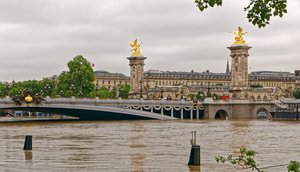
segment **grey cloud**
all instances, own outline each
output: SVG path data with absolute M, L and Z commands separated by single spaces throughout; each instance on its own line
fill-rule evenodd
M 128 61 L 126 57 L 130 55 L 129 41 L 138 38 L 143 41 L 142 52 L 147 57 L 145 69 L 155 69 L 188 71 L 192 70 L 201 71 L 208 69 L 217 72 L 225 72 L 226 61 L 229 57 L 229 51 L 226 47 L 230 46 L 233 41 L 233 34 L 228 32 L 235 30 L 239 24 L 249 33 L 245 38 L 252 47 L 249 62 L 253 69 L 279 70 L 278 69 L 293 71 L 296 67 L 299 50 L 295 45 L 300 45 L 300 33 L 298 29 L 300 24 L 298 8 L 300 3 L 296 0 L 288 0 L 289 13 L 281 19 L 277 18 L 271 20 L 271 25 L 263 29 L 258 29 L 249 24 L 242 9 L 246 3 L 239 0 L 225 1 L 223 7 L 210 9 L 202 13 L 198 11 L 193 1 L 171 0 L 157 1 L 107 0 L 91 0 L 87 1 L 77 0 L 1 0 L 0 5 L 0 57 L 1 61 L 0 68 L 0 80 L 12 80 L 37 79 L 59 73 L 66 68 L 66 63 L 73 57 L 79 54 L 84 55 L 87 59 L 96 64 L 96 69 L 101 69 L 113 72 L 129 73 Z M 292 62 L 282 61 L 282 57 L 291 61 Z

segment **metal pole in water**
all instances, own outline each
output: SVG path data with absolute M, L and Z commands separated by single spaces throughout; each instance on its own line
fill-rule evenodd
M 32 136 L 30 135 L 26 135 L 25 137 L 25 141 L 24 145 L 23 150 L 32 150 Z
M 297 111 L 296 116 L 296 120 L 298 120 L 299 107 L 299 104 L 297 104 L 297 109 L 296 113 Z
M 200 145 L 196 145 L 196 131 L 192 131 L 191 134 L 192 132 L 192 139 L 190 140 L 191 146 L 192 144 L 189 160 L 188 165 L 195 166 L 200 166 Z

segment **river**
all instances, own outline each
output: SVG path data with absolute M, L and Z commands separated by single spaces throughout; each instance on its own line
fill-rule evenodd
M 95 171 L 112 172 L 135 171 L 192 172 L 196 171 L 207 172 L 229 172 L 240 171 L 227 164 L 217 164 L 213 158 L 217 155 L 237 154 L 240 146 L 245 146 L 258 151 L 257 160 L 261 167 L 286 164 L 291 160 L 296 160 L 300 161 L 300 122 L 279 122 L 264 120 L 202 120 L 198 121 L 184 120 L 177 120 L 175 121 L 105 121 L 39 122 L 0 123 L 0 171 Z M 190 147 L 191 131 L 197 131 L 197 142 L 201 147 L 201 168 L 190 168 L 187 166 L 191 145 Z M 24 152 L 22 149 L 25 135 L 33 135 L 33 150 Z M 281 167 L 265 169 L 265 172 L 283 172 L 287 171 L 286 165 Z

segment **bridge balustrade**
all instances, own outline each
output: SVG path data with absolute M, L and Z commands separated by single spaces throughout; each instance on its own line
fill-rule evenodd
M 203 107 L 202 103 L 193 103 L 193 101 L 188 101 L 182 100 L 183 101 L 166 100 L 149 100 L 139 99 L 141 100 L 135 99 L 101 99 L 95 98 L 97 99 L 82 98 L 80 99 L 72 97 L 70 98 L 54 98 L 46 97 L 44 102 L 42 104 L 65 106 L 65 105 L 78 106 L 95 106 L 97 107 L 102 106 L 107 106 L 120 108 L 127 109 L 146 111 L 163 115 L 165 115 L 182 119 L 198 119 L 200 118 L 199 114 L 201 113 L 203 117 Z M 0 103 L 9 104 L 15 104 L 11 98 L 3 98 L 5 99 L 0 99 Z

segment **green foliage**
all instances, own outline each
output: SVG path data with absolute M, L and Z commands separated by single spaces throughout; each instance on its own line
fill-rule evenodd
M 195 0 L 195 2 L 200 11 L 203 11 L 209 7 L 220 6 L 222 6 L 222 0 Z
M 188 97 L 192 100 L 197 96 L 194 94 L 189 94 Z
M 27 80 L 29 81 L 24 81 L 19 84 L 23 87 L 23 90 L 27 90 L 29 91 L 34 95 L 41 95 L 42 93 L 41 94 L 42 89 L 42 85 L 41 82 L 40 82 L 37 80 Z
M 251 2 L 248 6 L 243 9 L 248 12 L 247 17 L 249 21 L 250 22 L 254 25 L 257 25 L 259 28 L 264 27 L 268 24 L 269 24 L 270 18 L 270 17 L 274 16 L 278 16 L 282 17 L 284 13 L 287 13 L 287 1 L 285 0 L 263 0 L 265 1 L 259 0 L 251 0 Z
M 103 86 L 103 87 L 100 88 L 98 92 L 99 96 L 99 98 L 104 99 L 109 99 L 114 97 L 114 95 L 112 91 L 111 91 L 107 88 Z
M 253 150 L 243 147 L 242 148 L 241 146 L 239 154 L 240 153 L 237 157 L 235 157 L 232 155 L 231 154 L 226 157 L 220 156 L 216 156 L 215 158 L 216 162 L 221 163 L 229 162 L 230 163 L 236 168 L 239 169 L 250 169 L 255 170 L 259 172 L 263 172 L 262 169 L 265 169 L 274 167 L 276 166 L 271 166 L 262 168 L 258 168 L 258 164 L 257 163 L 254 159 L 257 153 Z M 288 172 L 300 172 L 299 170 L 300 166 L 299 162 L 295 161 L 291 161 L 288 165 Z
M 4 97 L 8 95 L 10 88 L 8 84 L 0 83 L 0 97 Z
M 128 85 L 121 85 L 119 88 L 119 97 L 121 97 L 123 99 L 128 99 L 128 95 L 130 90 L 130 86 Z
M 214 93 L 212 96 L 214 100 L 219 100 L 220 98 L 220 96 L 219 95 Z
M 73 96 L 86 97 L 90 97 L 92 92 L 95 90 L 95 86 L 93 82 L 95 78 L 94 77 L 94 73 L 92 68 L 90 64 L 83 56 L 79 55 L 72 60 L 67 63 L 69 71 L 64 71 L 59 75 L 58 80 L 57 93 L 61 95 L 62 96 Z
M 263 88 L 263 86 L 259 84 L 251 84 L 250 87 L 255 88 Z
M 56 88 L 57 85 L 57 81 L 56 80 L 44 79 L 41 81 L 40 82 L 41 84 L 42 94 L 40 95 L 45 96 L 49 96 L 51 97 L 55 96 Z
M 205 98 L 205 93 L 201 91 L 202 92 L 198 92 L 196 96 L 196 99 L 199 100 L 204 100 Z
M 8 95 L 10 96 L 14 96 L 21 95 L 21 94 L 24 89 L 23 84 L 22 86 L 22 82 L 18 82 L 16 83 L 15 83 L 11 85 L 10 86 Z
M 287 0 L 250 0 L 250 4 L 246 7 L 244 9 L 245 12 L 247 12 L 247 17 L 249 22 L 250 22 L 254 25 L 258 26 L 259 28 L 264 27 L 268 24 L 270 24 L 269 22 L 271 17 L 276 16 L 282 17 L 284 13 L 287 13 Z M 195 0 L 195 2 L 200 11 L 203 11 L 209 7 L 222 6 L 222 0 Z
M 70 90 L 70 86 L 69 82 L 70 82 L 68 77 L 68 73 L 65 71 L 63 71 L 58 77 L 58 81 L 57 85 L 56 94 L 60 95 L 62 97 L 67 97 L 72 95 L 71 91 Z
M 300 163 L 296 161 L 290 161 L 290 162 L 287 168 L 288 168 L 288 172 L 300 172 Z
M 264 172 L 258 168 L 258 165 L 254 159 L 256 155 L 256 152 L 252 150 L 248 149 L 244 147 L 241 147 L 240 150 L 240 155 L 236 157 L 233 157 L 233 155 L 230 155 L 226 157 L 220 156 L 216 156 L 215 159 L 219 164 L 219 162 L 223 163 L 228 162 L 234 165 L 236 168 L 241 169 L 249 169 L 256 170 L 259 172 Z
M 293 95 L 296 99 L 300 99 L 300 89 L 296 89 L 295 91 L 294 89 Z
M 37 80 L 28 80 L 26 81 L 8 84 L 0 83 L 0 97 L 9 96 L 17 96 L 22 94 L 25 90 L 29 91 L 34 95 L 49 96 L 53 97 L 58 97 L 58 95 L 66 97 L 72 96 L 87 97 L 95 97 L 96 95 L 95 87 L 94 83 L 94 73 L 92 68 L 89 62 L 82 56 L 77 56 L 68 63 L 68 71 L 64 71 L 59 75 L 58 80 L 47 79 L 47 78 L 39 81 Z

